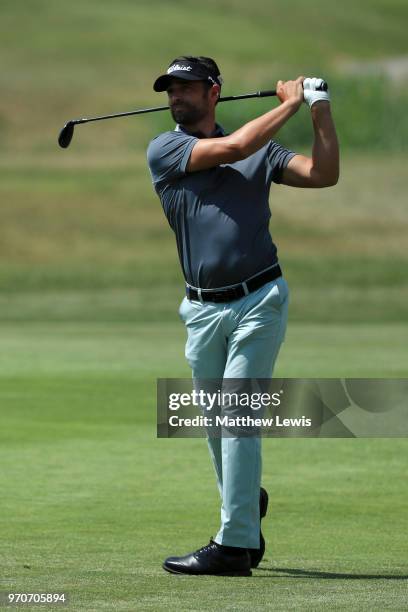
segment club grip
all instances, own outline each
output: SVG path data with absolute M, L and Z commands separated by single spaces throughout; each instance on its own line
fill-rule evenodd
M 276 94 L 276 90 L 264 90 L 258 92 L 258 97 L 266 97 L 275 96 Z
M 254 95 L 242 96 L 242 98 L 247 97 L 267 97 L 276 96 L 276 90 L 261 90 L 263 91 L 259 91 L 255 94 Z M 317 88 L 319 92 L 320 91 L 327 91 L 328 89 L 328 83 L 324 80 L 321 85 Z M 228 99 L 233 99 L 233 97 L 232 97 Z

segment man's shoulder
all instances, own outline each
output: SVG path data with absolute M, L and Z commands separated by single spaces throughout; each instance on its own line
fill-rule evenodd
M 168 130 L 170 131 L 163 132 L 154 137 L 149 143 L 148 148 L 152 145 L 161 145 L 165 143 L 177 140 L 184 140 L 189 139 L 195 137 L 181 131 L 175 130 Z
M 174 130 L 169 131 L 157 135 L 150 141 L 147 147 L 147 157 L 149 161 L 153 160 L 157 156 L 161 157 L 165 154 L 170 154 L 181 147 L 189 146 L 189 140 L 196 140 L 194 137 L 180 131 Z
M 161 146 L 164 143 L 172 139 L 173 134 L 175 130 L 171 131 L 168 131 L 161 133 L 157 135 L 149 141 L 147 149 L 149 149 L 148 150 L 157 146 Z
M 161 133 L 151 140 L 147 148 L 147 159 L 154 184 L 164 181 L 172 181 L 185 175 L 189 156 L 197 138 L 178 130 L 174 130 Z

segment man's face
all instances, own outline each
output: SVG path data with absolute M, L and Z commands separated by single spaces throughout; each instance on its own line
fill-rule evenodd
M 175 122 L 184 125 L 193 125 L 202 119 L 206 117 L 210 110 L 209 89 L 200 81 L 190 81 L 179 79 L 173 79 L 167 90 L 170 108 L 172 116 Z

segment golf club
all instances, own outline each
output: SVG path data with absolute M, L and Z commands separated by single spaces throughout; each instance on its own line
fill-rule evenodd
M 119 117 L 124 117 L 128 116 L 168 110 L 170 106 L 163 106 L 161 107 L 155 107 L 120 113 L 88 118 L 81 118 L 68 121 L 61 130 L 58 138 L 58 142 L 61 148 L 66 148 L 70 145 L 73 135 L 75 125 L 91 122 L 99 121 Z M 271 97 L 276 95 L 276 90 L 265 90 L 252 93 L 233 96 L 221 97 L 217 102 L 224 102 L 252 98 Z M 319 90 L 325 91 L 329 88 L 327 84 L 324 80 Z

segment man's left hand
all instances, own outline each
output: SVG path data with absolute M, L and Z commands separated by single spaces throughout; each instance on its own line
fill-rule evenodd
M 323 101 L 330 102 L 330 96 L 329 91 L 322 91 L 318 89 L 322 84 L 324 79 L 312 77 L 314 78 L 305 78 L 303 82 L 304 97 L 304 101 L 311 107 L 315 102 Z

